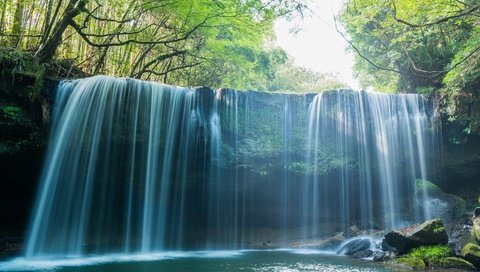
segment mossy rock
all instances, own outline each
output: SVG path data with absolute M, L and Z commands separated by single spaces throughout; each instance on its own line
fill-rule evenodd
M 415 187 L 415 194 L 422 198 L 427 198 L 432 204 L 429 205 L 431 210 L 430 212 L 436 217 L 439 217 L 448 221 L 457 218 L 461 217 L 465 212 L 467 204 L 465 200 L 458 196 L 451 194 L 444 193 L 437 185 L 430 181 L 420 179 L 416 179 L 414 187 Z
M 419 258 L 407 255 L 395 259 L 395 263 L 397 263 L 415 270 L 424 270 L 425 268 L 425 264 L 423 260 Z
M 414 186 L 416 195 L 417 194 L 423 193 L 427 193 L 430 196 L 435 197 L 435 196 L 443 194 L 443 192 L 437 185 L 432 182 L 427 180 L 417 179 L 416 178 Z
M 463 248 L 461 253 L 465 260 L 469 261 L 471 263 L 478 269 L 480 268 L 480 246 L 477 245 L 472 243 L 469 243 Z
M 477 242 L 477 243 L 480 242 L 480 217 L 474 217 L 473 220 L 473 225 L 471 233 L 474 238 Z
M 425 222 L 420 225 L 416 226 L 412 226 L 399 230 L 395 230 L 388 233 L 384 236 L 384 241 L 390 246 L 398 250 L 398 253 L 403 254 L 408 253 L 411 249 L 423 246 L 446 245 L 448 242 L 448 237 L 444 225 L 440 219 L 433 219 Z
M 447 257 L 441 259 L 436 263 L 435 264 L 445 268 L 452 268 L 464 270 L 476 270 L 474 265 L 466 260 L 463 259 L 458 257 Z

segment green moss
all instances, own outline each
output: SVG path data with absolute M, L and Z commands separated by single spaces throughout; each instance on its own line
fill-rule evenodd
M 0 106 L 0 111 L 1 109 L 4 118 L 6 119 L 17 120 L 20 115 L 22 114 L 22 110 L 20 107 L 13 105 L 7 105 L 3 106 Z
M 462 255 L 465 256 L 468 254 L 470 254 L 476 256 L 480 258 L 480 246 L 477 245 L 473 243 L 468 243 L 462 250 Z
M 395 262 L 411 268 L 417 270 L 421 270 L 425 269 L 425 264 L 423 260 L 419 258 L 407 255 L 406 255 L 396 259 Z
M 480 241 L 480 218 L 476 217 L 474 217 L 473 220 L 473 227 L 471 231 L 471 234 L 476 241 Z
M 431 181 L 419 179 L 417 179 L 416 178 L 414 187 L 415 189 L 415 193 L 428 192 L 428 193 L 435 192 L 441 192 L 441 191 L 438 186 L 431 182 Z
M 31 52 L 18 50 L 13 50 L 10 48 L 0 48 L 0 67 L 2 71 L 1 77 L 8 76 L 15 80 L 24 81 L 28 82 L 28 87 L 19 94 L 29 99 L 30 101 L 34 101 L 39 95 L 43 84 L 43 79 L 46 70 L 44 65 L 38 62 Z
M 465 270 L 475 270 L 475 268 L 473 264 L 461 258 L 455 257 L 447 257 L 439 260 L 437 264 L 443 267 L 448 268 L 455 268 Z
M 435 245 L 433 246 L 423 246 L 416 248 L 412 249 L 409 254 L 410 256 L 422 259 L 426 264 L 430 264 L 437 263 L 440 259 L 452 256 L 453 255 L 453 251 L 452 250 L 449 246 L 443 245 Z

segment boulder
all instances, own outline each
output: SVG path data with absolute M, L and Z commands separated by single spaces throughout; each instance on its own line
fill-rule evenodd
M 447 258 L 443 258 L 438 261 L 437 265 L 441 266 L 445 268 L 451 268 L 465 270 L 475 270 L 475 266 L 471 263 L 461 258 L 457 257 L 445 257 Z
M 369 238 L 358 238 L 350 241 L 343 245 L 337 252 L 337 254 L 352 256 L 360 252 L 370 249 L 370 248 L 372 244 Z
M 465 260 L 466 260 L 471 263 L 478 269 L 480 269 L 480 246 L 477 245 L 472 243 L 469 243 L 463 248 L 461 253 Z
M 474 217 L 479 217 L 480 215 L 480 207 L 476 207 L 474 210 Z M 480 198 L 479 199 L 480 201 Z
M 463 199 L 458 196 L 451 194 L 444 193 L 438 186 L 431 182 L 426 180 L 416 179 L 415 182 L 415 194 L 419 200 L 423 200 L 424 202 L 419 204 L 424 206 L 434 217 L 438 217 L 448 221 L 461 217 L 465 213 L 466 207 L 466 203 Z
M 388 233 L 384 237 L 384 241 L 382 242 L 396 249 L 399 254 L 404 254 L 408 253 L 412 249 L 421 246 L 444 244 L 446 245 L 448 242 L 448 237 L 446 233 L 445 227 L 440 219 L 433 219 L 427 221 L 420 225 L 416 226 L 412 226 L 399 230 L 395 230 Z
M 449 245 L 454 251 L 455 255 L 456 255 L 460 256 L 461 254 L 462 249 L 464 248 L 466 244 L 471 243 L 475 243 L 475 241 L 472 230 L 472 226 L 471 225 L 463 224 L 451 224 L 450 228 L 449 239 Z
M 422 259 L 416 257 L 408 256 L 410 255 L 406 255 L 395 259 L 395 263 L 402 265 L 414 270 L 424 270 L 425 268 L 425 264 Z
M 472 232 L 471 230 L 472 235 L 475 239 L 478 242 L 476 243 L 480 242 L 480 217 L 475 217 L 471 220 L 473 221 Z

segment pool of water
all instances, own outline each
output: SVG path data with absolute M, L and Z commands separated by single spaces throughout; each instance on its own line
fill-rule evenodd
M 164 252 L 156 254 L 140 255 L 117 255 L 95 256 L 83 258 L 53 259 L 39 259 L 35 260 L 19 258 L 0 263 L 0 271 L 44 271 L 67 272 L 73 271 L 92 272 L 120 272 L 124 271 L 147 272 L 153 271 L 158 272 L 164 271 L 169 272 L 189 272 L 193 271 L 200 272 L 229 271 L 256 271 L 260 272 L 273 271 L 291 272 L 296 271 L 311 271 L 340 272 L 347 271 L 358 272 L 391 271 L 383 266 L 368 260 L 354 259 L 334 255 L 319 251 L 301 250 L 294 251 L 290 250 L 274 250 L 270 251 L 210 251 L 188 252 Z

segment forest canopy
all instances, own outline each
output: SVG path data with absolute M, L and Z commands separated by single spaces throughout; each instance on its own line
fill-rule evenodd
M 42 65 L 55 59 L 78 66 L 88 74 L 105 74 L 151 80 L 178 85 L 222 87 L 276 91 L 284 90 L 297 91 L 292 84 L 300 78 L 308 78 L 309 91 L 343 86 L 334 75 L 322 75 L 309 70 L 296 67 L 289 56 L 280 48 L 274 46 L 274 33 L 273 26 L 276 19 L 303 16 L 308 9 L 304 0 L 241 0 L 150 0 L 134 1 L 112 0 L 4 0 L 0 5 L 0 43 L 5 47 L 32 52 Z
M 339 19 L 345 28 L 344 37 L 350 44 L 356 60 L 354 69 L 363 86 L 373 86 L 378 90 L 383 90 L 407 92 L 429 93 L 440 88 L 446 88 L 452 91 L 460 89 L 467 92 L 477 91 L 480 86 L 479 80 L 480 68 L 480 1 L 473 0 L 350 0 L 345 5 Z

